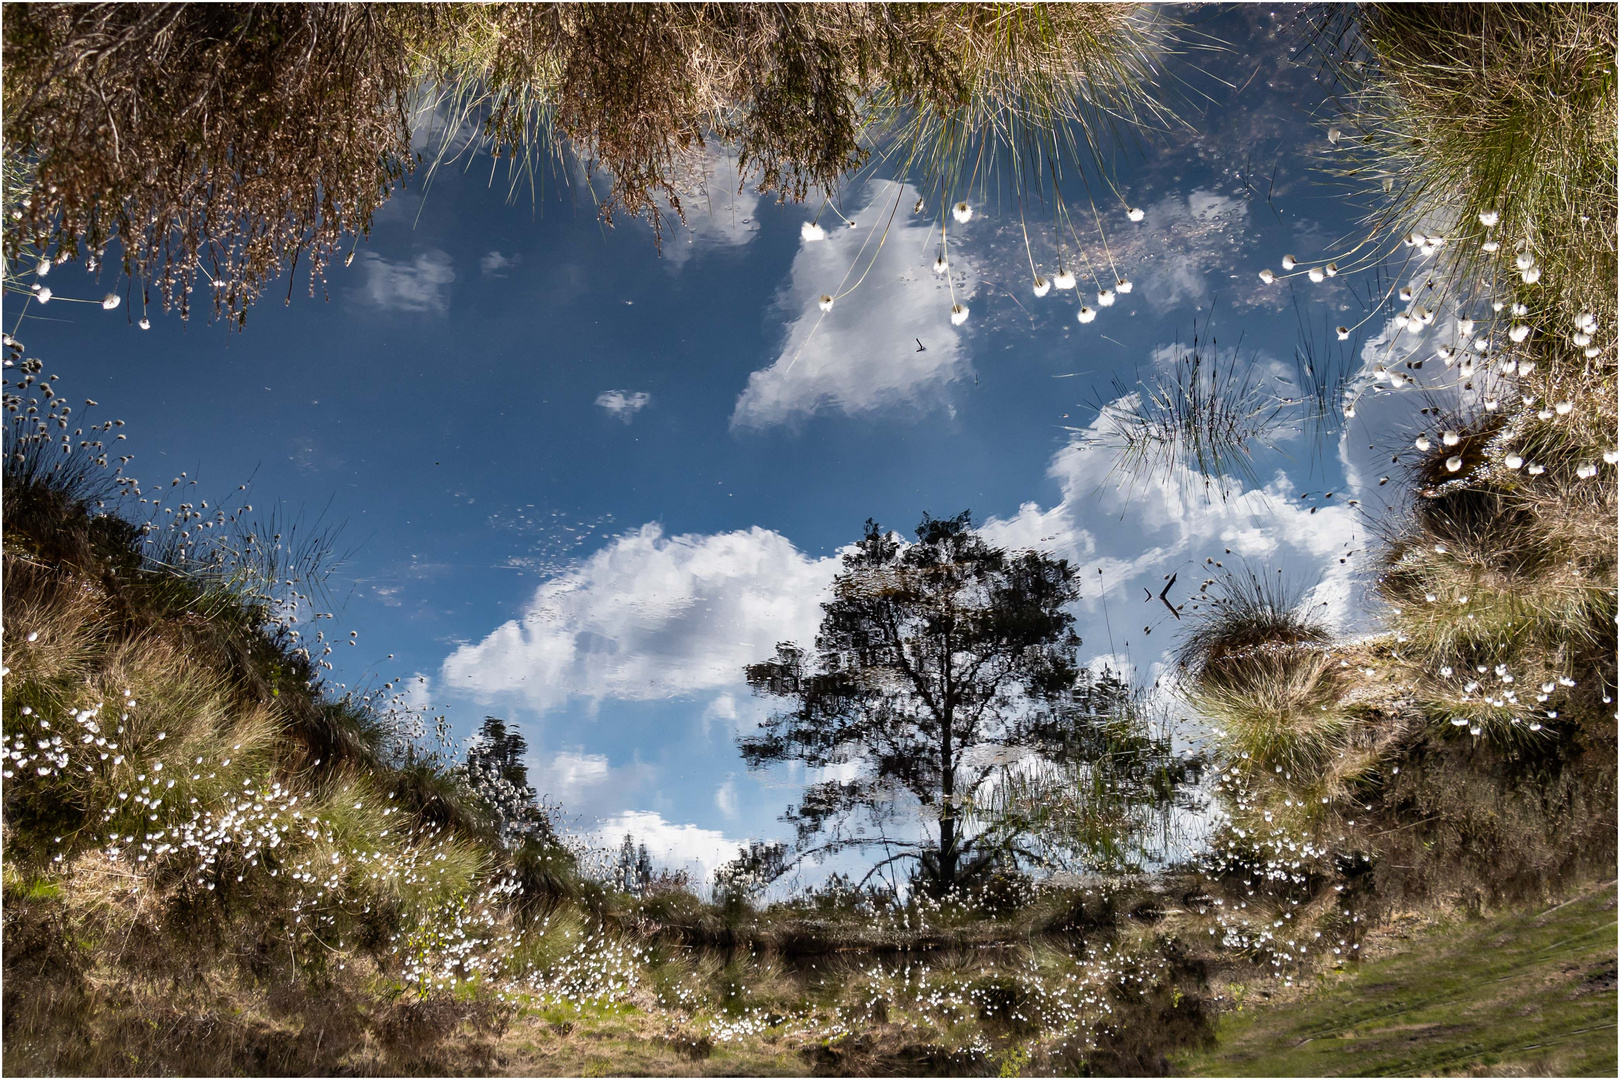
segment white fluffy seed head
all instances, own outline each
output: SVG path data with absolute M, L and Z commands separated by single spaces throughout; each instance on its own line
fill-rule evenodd
M 1310 281 L 1314 283 L 1321 283 L 1325 277 L 1325 273 L 1322 268 L 1310 268 L 1307 275 Z
M 933 263 L 933 271 L 937 274 L 945 274 L 950 266 L 944 255 L 939 255 Z
M 1519 470 L 1524 464 L 1524 459 L 1521 455 L 1514 453 L 1510 453 L 1505 457 L 1504 462 L 1510 470 Z
M 1126 278 L 1119 278 L 1116 282 L 1116 291 L 1120 294 L 1130 294 L 1134 287 L 1133 282 Z
M 952 325 L 959 326 L 963 324 L 967 321 L 969 314 L 969 308 L 961 304 L 954 304 L 951 309 L 950 318 Z
M 1115 291 L 1108 289 L 1104 289 L 1097 294 L 1097 303 L 1101 307 L 1113 306 L 1116 301 Z
M 1350 336 L 1350 331 L 1348 327 L 1340 326 L 1336 328 L 1337 339 L 1342 341 L 1344 340 L 1348 340 Z
M 1522 342 L 1526 340 L 1530 331 L 1530 327 L 1526 324 L 1515 324 L 1510 328 L 1509 335 L 1510 340 L 1516 343 Z
M 1054 276 L 1053 281 L 1054 286 L 1060 290 L 1067 290 L 1075 288 L 1076 284 L 1076 279 L 1073 273 L 1065 270 L 1060 272 Z
M 1535 263 L 1534 256 L 1528 252 L 1522 252 L 1515 259 L 1515 267 L 1521 271 L 1530 269 Z
M 1088 306 L 1082 305 L 1078 312 L 1078 321 L 1083 324 L 1087 324 L 1093 321 L 1096 317 L 1096 311 Z
M 1522 360 L 1517 363 L 1516 368 L 1517 372 L 1520 377 L 1527 377 L 1534 372 L 1536 366 L 1536 362 L 1531 360 Z
M 1044 297 L 1050 290 L 1051 286 L 1051 282 L 1043 276 L 1036 276 L 1033 283 L 1033 292 L 1036 297 Z
M 1418 450 L 1426 452 L 1430 449 L 1432 444 L 1427 435 L 1419 435 L 1415 441 L 1415 445 Z
M 1521 278 L 1525 284 L 1534 284 L 1538 283 L 1542 275 L 1542 269 L 1538 266 L 1524 270 L 1521 274 Z
M 39 287 L 35 293 L 36 298 L 41 304 L 45 304 L 49 302 L 53 295 L 52 290 L 48 287 Z
M 1559 416 L 1569 415 L 1573 410 L 1573 403 L 1570 401 L 1563 401 L 1555 404 L 1555 411 Z
M 1132 222 L 1141 222 L 1145 216 L 1145 212 L 1139 208 L 1130 208 L 1127 212 L 1128 219 Z
M 1590 463 L 1584 463 L 1577 468 L 1577 476 L 1583 479 L 1588 479 L 1594 477 L 1597 471 L 1596 466 Z
M 1258 276 L 1262 283 L 1269 285 L 1275 281 L 1275 274 L 1268 268 L 1260 270 Z
M 1481 245 L 1483 251 L 1490 253 L 1496 253 L 1500 248 L 1500 243 L 1494 240 L 1488 240 Z
M 834 299 L 831 295 L 823 294 L 819 299 L 818 304 L 821 311 L 826 312 L 831 310 L 834 305 Z
M 1292 254 L 1286 254 L 1281 261 L 1282 270 L 1291 271 L 1297 266 L 1297 261 Z
M 143 316 L 137 324 L 141 330 L 149 330 L 151 326 L 149 318 Z
M 952 209 L 952 213 L 955 220 L 960 223 L 965 223 L 972 219 L 973 213 L 972 207 L 966 202 L 962 201 L 954 205 Z
M 801 226 L 801 239 L 806 242 L 812 242 L 824 240 L 826 235 L 824 228 L 815 222 L 804 222 Z
M 1498 212 L 1494 210 L 1488 210 L 1480 213 L 1479 218 L 1480 223 L 1488 228 L 1493 227 L 1498 224 L 1500 217 Z
M 1462 466 L 1462 460 L 1460 456 L 1454 455 L 1447 458 L 1445 462 L 1445 466 L 1448 472 L 1455 472 L 1460 470 Z
M 1456 446 L 1460 441 L 1460 437 L 1459 433 L 1451 429 L 1447 429 L 1442 434 L 1442 443 L 1447 447 Z
M 121 302 L 121 298 L 117 295 L 113 293 L 109 293 L 101 300 L 101 305 L 104 310 L 112 310 L 117 308 Z

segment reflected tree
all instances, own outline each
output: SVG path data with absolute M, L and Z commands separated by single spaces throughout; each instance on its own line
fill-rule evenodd
M 1023 854 L 1016 829 L 983 827 L 977 808 L 1010 777 L 1085 748 L 1080 729 L 1113 712 L 1124 693 L 1122 682 L 1094 678 L 1077 664 L 1078 638 L 1067 606 L 1079 596 L 1077 576 L 1066 560 L 993 546 L 974 530 L 969 512 L 945 520 L 925 516 L 911 544 L 869 522 L 832 585 L 813 652 L 791 642 L 780 643 L 773 658 L 746 668 L 754 691 L 789 704 L 739 744 L 753 769 L 793 760 L 821 773 L 784 817 L 796 826 L 801 854 L 822 855 L 852 847 L 882 853 L 874 869 L 909 859 L 925 887 L 940 896 Z

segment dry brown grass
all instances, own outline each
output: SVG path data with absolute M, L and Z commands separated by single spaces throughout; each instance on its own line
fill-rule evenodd
M 1153 21 L 1128 4 L 425 4 L 39 4 L 7 5 L 4 60 L 11 93 L 4 119 L 8 192 L 4 254 L 14 276 L 40 259 L 118 261 L 131 291 L 189 313 L 199 273 L 212 311 L 238 322 L 270 281 L 304 261 L 312 295 L 330 261 L 351 254 L 377 209 L 414 167 L 412 122 L 430 115 L 444 139 L 432 156 L 492 153 L 532 183 L 558 154 L 572 154 L 611 179 L 599 213 L 646 219 L 660 236 L 667 211 L 681 215 L 680 179 L 711 140 L 735 147 L 746 181 L 798 201 L 816 187 L 831 192 L 886 139 L 943 192 L 960 186 L 970 144 L 982 152 L 1022 145 L 1034 173 L 1098 149 L 1115 129 L 1152 116 Z

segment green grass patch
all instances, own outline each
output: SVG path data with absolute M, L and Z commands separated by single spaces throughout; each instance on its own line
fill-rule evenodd
M 1366 963 L 1353 973 L 1327 976 L 1328 983 L 1301 999 L 1271 1008 L 1242 1008 L 1221 1018 L 1215 1048 L 1181 1059 L 1178 1071 L 1189 1075 L 1224 1076 L 1531 1075 L 1616 1076 L 1616 900 L 1613 882 L 1592 888 L 1562 905 L 1451 923 L 1426 932 L 1395 955 Z

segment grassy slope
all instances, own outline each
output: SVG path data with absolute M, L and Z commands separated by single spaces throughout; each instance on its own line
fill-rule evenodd
M 1551 909 L 1512 912 L 1482 920 L 1454 922 L 1429 930 L 1391 956 L 1373 961 L 1299 999 L 1276 1007 L 1227 1014 L 1219 1026 L 1217 1047 L 1181 1061 L 1182 1071 L 1192 1075 L 1287 1076 L 1466 1074 L 1616 1076 L 1616 898 L 1612 881 Z

